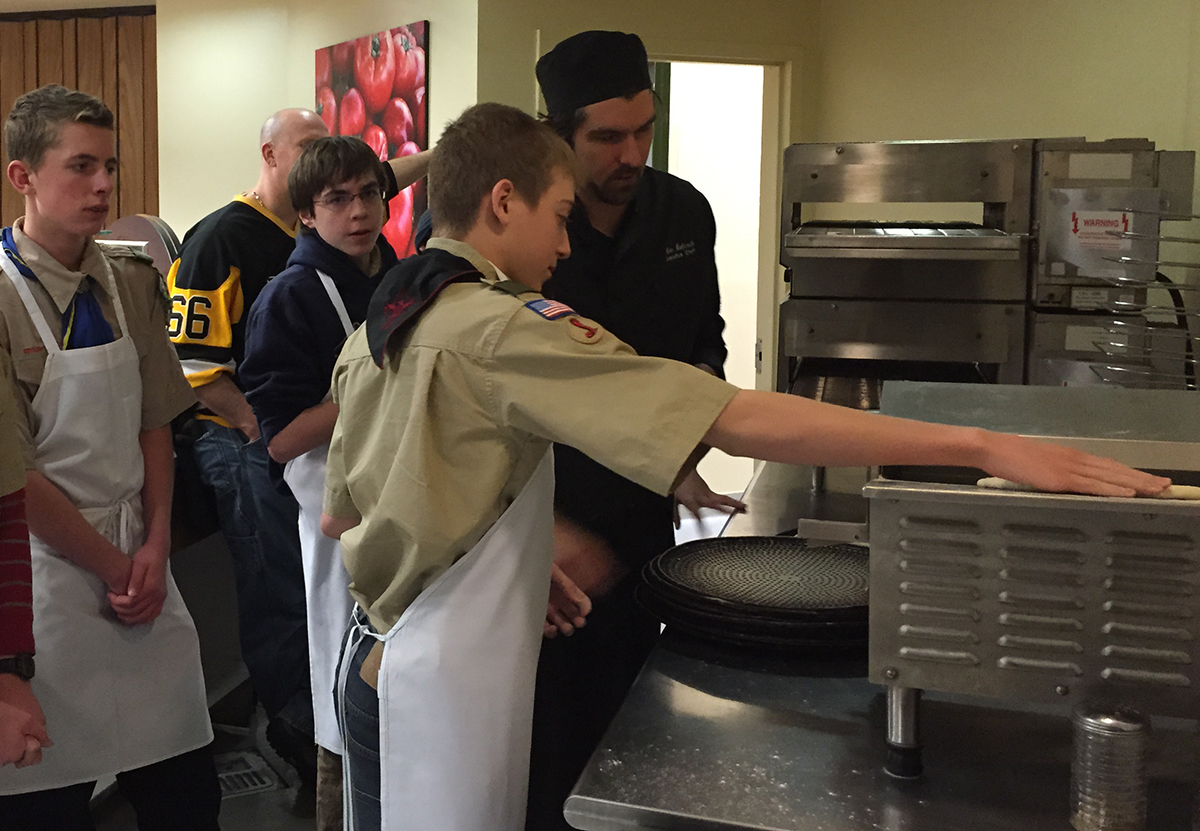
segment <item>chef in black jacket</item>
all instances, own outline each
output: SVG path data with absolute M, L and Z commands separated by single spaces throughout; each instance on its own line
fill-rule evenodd
M 543 288 L 546 295 L 599 322 L 641 354 L 689 362 L 721 377 L 726 356 L 714 251 L 716 224 L 708 201 L 695 187 L 678 177 L 646 167 L 656 115 L 645 48 L 637 35 L 589 30 L 566 39 L 539 60 L 536 73 L 548 108 L 547 120 L 575 149 L 584 179 L 568 224 L 571 252 Z M 555 445 L 556 503 L 555 560 L 594 601 L 586 626 L 569 639 L 544 640 L 539 662 L 535 708 L 527 831 L 568 829 L 562 814 L 564 802 L 656 641 L 659 627 L 632 599 L 639 571 L 647 561 L 673 545 L 673 513 L 678 510 L 671 497 L 661 497 L 608 470 L 573 448 Z M 713 493 L 694 472 L 676 491 L 676 499 L 695 513 L 701 506 L 738 511 L 742 503 Z

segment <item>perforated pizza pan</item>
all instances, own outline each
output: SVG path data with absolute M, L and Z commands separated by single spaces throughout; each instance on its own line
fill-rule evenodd
M 735 633 L 781 639 L 806 640 L 832 639 L 837 640 L 866 640 L 868 633 L 868 620 L 821 620 L 791 618 L 787 619 L 759 614 L 750 615 L 727 608 L 715 610 L 677 603 L 647 585 L 640 585 L 634 595 L 641 605 L 661 622 L 668 624 L 684 623 Z
M 792 656 L 836 656 L 840 658 L 866 658 L 868 639 L 866 629 L 857 624 L 834 624 L 821 633 L 810 630 L 806 632 L 795 631 L 786 635 L 764 629 L 756 630 L 729 626 L 727 622 L 708 620 L 689 614 L 682 615 L 666 609 L 656 597 L 642 585 L 638 592 L 638 599 L 648 611 L 667 625 L 669 631 L 677 631 L 704 642 L 757 653 Z
M 679 604 L 710 610 L 728 609 L 775 618 L 866 619 L 868 598 L 868 556 L 866 547 L 845 544 L 813 547 L 794 537 L 728 537 L 693 541 L 672 548 L 647 565 L 644 575 L 649 586 Z

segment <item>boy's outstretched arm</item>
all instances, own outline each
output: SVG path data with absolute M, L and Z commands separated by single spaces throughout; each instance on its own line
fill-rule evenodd
M 897 465 L 905 464 L 977 467 L 995 476 L 1027 484 L 1044 491 L 1085 493 L 1106 496 L 1154 495 L 1170 484 L 1170 480 L 1138 471 L 1113 461 L 1056 445 L 968 427 L 947 426 L 895 418 L 835 406 L 792 395 L 742 389 L 733 398 L 706 434 L 705 443 L 734 455 L 795 464 L 834 466 Z

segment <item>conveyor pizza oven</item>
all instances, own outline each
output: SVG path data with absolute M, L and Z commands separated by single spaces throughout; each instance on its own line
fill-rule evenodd
M 1102 382 L 1091 369 L 1118 321 L 1117 339 L 1135 346 L 1150 342 L 1153 332 L 1142 312 L 1158 261 L 1159 218 L 1190 213 L 1194 160 L 1193 153 L 1157 151 L 1150 140 L 1023 139 L 998 141 L 897 142 L 792 145 L 785 150 L 780 261 L 787 271 L 791 294 L 780 309 L 778 389 L 870 408 L 877 406 L 879 385 L 886 379 L 1050 384 Z M 964 220 L 936 221 L 928 217 L 958 213 Z M 829 214 L 853 218 L 822 219 Z
M 836 386 L 835 378 L 889 379 L 949 380 L 1021 383 L 1023 372 L 1033 154 L 1034 141 L 810 144 L 794 145 L 785 150 L 781 263 L 789 270 L 790 296 L 781 307 L 778 389 L 801 393 Z M 911 211 L 912 221 L 807 219 L 812 208 L 836 204 Z M 947 203 L 975 203 L 983 221 L 934 222 L 922 218 Z

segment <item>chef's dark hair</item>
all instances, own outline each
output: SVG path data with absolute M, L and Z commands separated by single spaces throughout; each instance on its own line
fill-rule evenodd
M 34 170 L 40 167 L 46 152 L 58 144 L 63 124 L 80 123 L 112 130 L 114 126 L 114 114 L 99 98 L 52 83 L 26 93 L 16 100 L 3 125 L 3 142 L 9 160 L 23 162 Z
M 432 156 L 428 174 L 430 213 L 435 217 L 436 234 L 466 234 L 476 223 L 481 202 L 498 181 L 508 179 L 525 202 L 536 206 L 552 182 L 554 171 L 561 170 L 574 178 L 577 174 L 577 164 L 573 151 L 551 128 L 518 109 L 503 104 L 485 103 L 471 107 L 445 129 Z
M 315 198 L 326 189 L 366 175 L 372 175 L 378 180 L 381 191 L 387 188 L 387 178 L 383 166 L 376 153 L 369 145 L 358 137 L 337 136 L 317 139 L 306 146 L 288 175 L 288 188 L 293 208 L 297 211 L 313 211 Z

